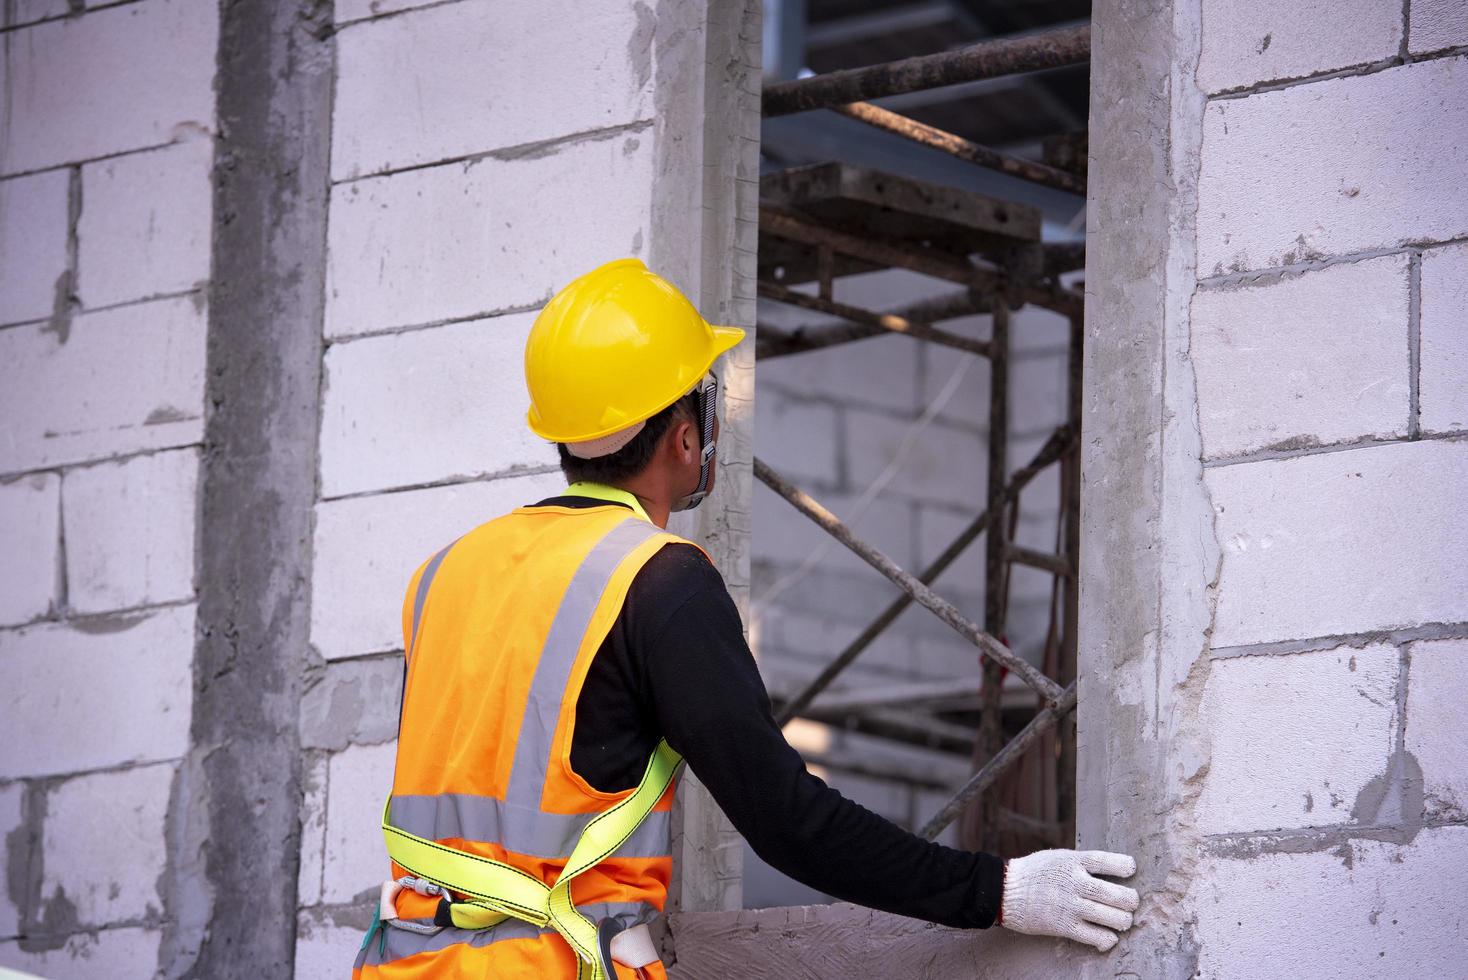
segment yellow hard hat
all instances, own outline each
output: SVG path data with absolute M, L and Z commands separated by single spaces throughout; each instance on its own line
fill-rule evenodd
M 719 355 L 736 345 L 745 336 L 741 328 L 710 325 L 674 285 L 650 271 L 640 259 L 628 258 L 608 262 L 564 286 L 539 313 L 530 331 L 525 350 L 525 374 L 531 402 L 527 417 L 530 429 L 540 437 L 557 443 L 580 443 L 603 438 L 645 420 L 677 401 L 701 380 Z

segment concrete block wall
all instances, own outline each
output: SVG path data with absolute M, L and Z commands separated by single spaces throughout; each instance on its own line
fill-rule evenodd
M 1467 762 L 1446 747 L 1464 728 L 1468 596 L 1462 487 L 1468 479 L 1468 429 L 1463 408 L 1468 194 L 1462 187 L 1462 148 L 1468 140 L 1468 10 L 1458 3 L 1281 4 L 1203 0 L 1175 3 L 1140 36 L 1132 4 L 1099 3 L 1093 89 L 1087 396 L 1082 586 L 1081 844 L 1140 851 L 1143 930 L 1111 954 L 1116 967 L 1149 976 L 1391 976 L 1457 974 L 1468 932 L 1457 881 L 1468 868 L 1468 833 L 1461 804 Z M 1167 79 L 1168 98 L 1128 97 Z M 1168 156 L 1138 156 L 1137 143 L 1169 146 Z
M 918 573 L 985 507 L 989 392 L 987 361 L 893 335 L 760 363 L 755 451 L 772 467 L 794 480 L 904 568 Z M 762 671 L 773 693 L 793 693 L 810 680 L 899 593 L 886 579 L 762 485 L 756 486 L 753 534 L 753 630 Z M 1057 314 L 1031 307 L 1015 313 L 1011 322 L 1010 469 L 1023 465 L 1066 417 L 1068 323 Z M 975 684 L 980 672 L 978 652 L 933 615 L 915 606 L 903 614 L 832 686 L 855 689 L 900 681 L 956 679 Z M 830 784 L 908 827 L 919 827 L 947 798 L 941 788 L 961 782 L 968 762 L 943 752 L 915 750 L 931 763 L 925 779 L 877 779 L 842 769 L 822 747 L 850 736 L 802 722 L 803 742 Z M 1049 613 L 1051 577 L 1017 567 L 1012 582 L 1009 638 L 1021 654 L 1039 662 Z M 844 279 L 837 284 L 838 300 L 871 309 L 897 308 L 952 288 L 899 269 Z M 1058 468 L 1052 467 L 1034 481 L 1023 495 L 1019 541 L 1052 554 L 1057 548 Z M 980 540 L 939 579 L 937 589 L 977 622 L 983 619 L 984 549 Z M 746 907 L 789 905 L 816 900 L 816 894 L 771 871 L 752 852 L 746 854 Z M 823 322 L 820 316 L 761 300 L 760 321 L 784 328 Z M 944 323 L 945 329 L 987 340 L 992 328 L 986 315 Z M 881 490 L 862 507 L 863 495 L 880 479 Z M 917 422 L 936 404 L 936 413 L 920 430 Z
M 0 964 L 55 978 L 154 976 L 165 968 L 165 934 L 178 912 L 164 886 L 182 762 L 189 749 L 195 633 L 195 546 L 199 447 L 204 431 L 205 330 L 211 263 L 214 88 L 218 19 L 214 4 L 171 0 L 144 0 L 112 6 L 35 2 L 6 5 L 0 24 L 0 72 L 7 107 L 0 125 L 0 555 L 0 827 L 5 835 L 5 896 L 0 899 Z

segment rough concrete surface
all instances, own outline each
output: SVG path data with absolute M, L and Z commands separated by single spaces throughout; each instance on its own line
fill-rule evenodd
M 213 282 L 207 353 L 209 410 L 203 453 L 198 577 L 200 594 L 190 751 L 175 789 L 165 890 L 173 914 L 158 968 L 163 975 L 220 978 L 289 974 L 295 957 L 296 857 L 302 791 L 298 712 L 309 624 L 310 530 L 315 489 L 332 49 L 327 42 L 331 3 L 302 0 L 298 3 L 226 5 L 221 9 L 218 110 L 222 135 L 215 161 Z M 250 896 L 251 914 L 235 914 L 242 896 Z
M 1078 837 L 1080 846 L 1126 851 L 1139 860 L 1135 887 L 1148 896 L 1137 916 L 1137 929 L 1110 954 L 1101 969 L 1123 976 L 1182 978 L 1193 976 L 1199 962 L 1191 894 L 1200 843 L 1193 813 L 1207 765 L 1205 720 L 1199 713 L 1208 672 L 1207 646 L 1219 552 L 1201 469 L 1201 439 L 1189 352 L 1189 305 L 1196 277 L 1193 238 L 1204 96 L 1192 81 L 1198 57 L 1200 11 L 1196 0 L 1143 3 L 1108 0 L 1094 7 L 1083 433 L 1078 732 Z

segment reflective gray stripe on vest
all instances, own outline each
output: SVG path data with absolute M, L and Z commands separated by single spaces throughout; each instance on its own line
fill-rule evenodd
M 467 794 L 439 794 L 435 795 L 396 795 L 391 800 L 390 821 L 393 826 L 426 839 L 455 839 L 498 843 L 515 854 L 551 859 L 569 857 L 585 826 L 596 813 L 568 814 L 545 813 L 536 808 L 521 807 L 490 797 Z M 652 811 L 626 842 L 612 854 L 616 857 L 666 857 L 669 853 L 670 811 Z
M 529 938 L 556 932 L 550 927 L 539 928 L 527 922 L 511 918 L 489 929 L 471 930 L 448 927 L 433 935 L 424 935 L 389 926 L 384 926 L 385 932 L 374 936 L 357 955 L 356 968 L 366 965 L 378 966 L 421 953 L 440 950 L 456 944 L 482 947 L 498 941 Z M 644 903 L 589 903 L 576 907 L 597 923 L 604 917 L 615 917 L 627 928 L 649 921 L 656 915 L 656 909 Z M 412 920 L 431 925 L 431 920 Z
M 598 605 L 617 568 L 636 547 L 662 532 L 655 525 L 630 517 L 614 526 L 591 550 L 576 571 L 561 600 L 539 656 L 520 727 L 506 794 L 506 802 L 529 809 L 539 810 L 544 782 L 550 767 L 551 748 L 574 662 Z
M 411 647 L 416 645 L 423 607 L 431 584 L 443 560 L 453 545 L 457 543 L 457 539 L 442 549 L 429 561 L 420 577 L 414 600 L 411 629 L 405 656 L 412 653 Z

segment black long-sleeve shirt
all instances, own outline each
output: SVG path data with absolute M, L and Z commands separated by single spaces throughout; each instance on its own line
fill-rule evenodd
M 740 833 L 766 862 L 794 879 L 840 899 L 949 926 L 986 928 L 995 921 L 1002 893 L 1002 862 L 992 855 L 957 850 L 922 839 L 848 799 L 809 772 L 772 717 L 771 703 L 743 634 L 741 620 L 719 573 L 696 547 L 669 544 L 648 561 L 634 579 L 618 619 L 593 660 L 579 698 L 571 752 L 572 767 L 599 791 L 614 792 L 636 786 L 659 737 L 681 754 Z M 565 506 L 606 506 L 606 501 L 559 496 L 541 503 Z

